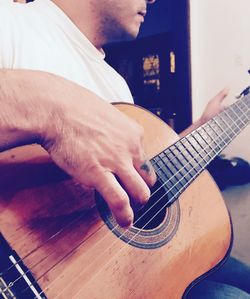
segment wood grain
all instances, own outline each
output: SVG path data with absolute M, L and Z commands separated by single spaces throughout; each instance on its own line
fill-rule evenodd
M 1 232 L 22 258 L 33 274 L 49 299 L 63 298 L 94 299 L 176 299 L 181 298 L 185 290 L 192 281 L 213 267 L 223 259 L 230 245 L 231 231 L 229 216 L 222 197 L 217 187 L 207 172 L 203 172 L 180 197 L 181 218 L 178 230 L 172 240 L 164 246 L 153 250 L 135 248 L 118 239 L 105 225 L 99 215 L 92 190 L 84 190 L 51 162 L 46 152 L 36 144 L 11 150 L 0 154 L 0 170 L 1 174 L 0 193 L 0 224 Z M 163 122 L 145 110 L 132 105 L 121 104 L 116 107 L 142 124 L 145 130 L 145 147 L 147 154 L 151 158 L 177 140 L 178 136 Z M 32 250 L 36 252 L 28 255 Z

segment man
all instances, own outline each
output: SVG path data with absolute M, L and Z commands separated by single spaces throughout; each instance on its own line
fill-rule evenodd
M 121 226 L 130 226 L 133 221 L 133 211 L 129 202 L 129 196 L 139 203 L 144 204 L 150 196 L 149 186 L 154 184 L 156 176 L 144 152 L 142 144 L 143 134 L 142 128 L 113 107 L 110 102 L 121 101 L 132 102 L 132 97 L 124 80 L 105 62 L 102 46 L 110 42 L 132 39 L 136 37 L 146 14 L 148 4 L 152 4 L 155 0 L 53 0 L 38 0 L 26 5 L 0 2 L 0 95 L 1 106 L 0 117 L 0 150 L 9 149 L 18 145 L 36 142 L 41 144 L 48 151 L 55 163 L 75 178 L 84 186 L 95 188 L 104 198 Z M 193 129 L 223 109 L 222 101 L 228 91 L 224 90 L 210 103 L 199 121 L 188 130 Z
M 0 75 L 2 89 L 2 111 L 5 115 L 4 121 L 18 120 L 15 130 L 20 132 L 24 113 L 30 123 L 25 123 L 33 129 L 27 136 L 12 136 L 22 143 L 37 141 L 45 147 L 57 164 L 80 181 L 83 185 L 93 187 L 103 195 L 120 225 L 127 226 L 131 225 L 133 218 L 133 212 L 129 204 L 128 194 L 140 203 L 145 203 L 150 194 L 148 186 L 154 183 L 155 175 L 146 158 L 142 146 L 142 129 L 137 124 L 103 101 L 112 102 L 119 101 L 132 102 L 132 96 L 125 82 L 104 60 L 104 54 L 101 47 L 108 42 L 135 38 L 146 13 L 147 4 L 155 1 L 117 1 L 111 0 L 101 1 L 97 0 L 85 1 L 38 0 L 26 5 L 9 3 L 1 6 L 0 15 L 1 24 L 0 29 L 0 65 L 3 70 Z M 210 110 L 218 111 L 221 107 L 221 101 L 215 100 L 213 105 L 193 128 L 205 121 Z M 2 149 L 8 148 L 14 145 L 8 130 Z M 16 68 L 44 71 L 52 74 L 27 71 L 9 71 Z M 81 86 L 76 85 L 61 78 L 55 77 L 52 73 L 73 81 Z M 117 181 L 114 175 L 119 177 L 126 189 L 126 192 Z M 227 91 L 223 91 L 218 97 L 222 100 Z M 64 135 L 57 139 L 56 135 L 64 131 Z M 13 111 L 14 102 L 18 107 Z M 4 97 L 12 89 L 11 95 Z M 98 144 L 104 145 L 100 150 Z M 65 142 L 67 138 L 67 149 Z
M 110 105 L 106 104 L 102 99 L 111 102 L 119 101 L 132 102 L 132 96 L 125 82 L 104 60 L 102 46 L 108 42 L 135 38 L 146 13 L 147 4 L 155 1 L 136 0 L 122 1 L 106 0 L 101 2 L 97 0 L 85 1 L 38 0 L 26 5 L 9 3 L 1 6 L 0 15 L 0 65 L 3 70 L 0 75 L 2 90 L 2 110 L 5 114 L 5 121 L 14 119 L 23 123 L 22 115 L 18 107 L 23 107 L 22 113 L 28 114 L 32 130 L 40 130 L 38 139 L 37 132 L 32 132 L 27 136 L 17 136 L 20 143 L 39 141 L 48 151 L 57 164 L 80 181 L 84 185 L 94 187 L 103 195 L 120 225 L 128 226 L 132 224 L 133 212 L 129 204 L 127 192 L 136 200 L 143 204 L 148 199 L 150 192 L 147 184 L 152 185 L 155 180 L 155 175 L 146 159 L 142 146 L 142 129 Z M 192 128 L 193 129 L 207 120 L 211 115 L 221 110 L 221 100 L 227 95 L 224 90 L 213 102 L 201 118 Z M 67 132 L 67 150 L 64 143 L 59 145 L 57 135 L 63 126 Z M 52 74 L 26 71 L 13 72 L 9 70 L 17 68 L 44 71 Z M 4 149 L 13 146 L 12 140 L 8 140 L 0 147 Z M 61 78 L 55 77 L 52 73 L 73 81 L 83 87 L 75 85 Z M 127 191 L 122 188 L 115 178 L 114 174 L 120 178 Z M 60 137 L 61 143 L 65 142 L 66 134 Z M 99 143 L 107 145 L 97 151 Z M 8 111 L 14 108 L 13 103 L 17 104 L 17 111 Z M 74 144 L 82 138 L 82 146 Z M 20 129 L 21 123 L 17 123 L 16 131 Z M 10 88 L 13 92 L 5 98 Z M 76 140 L 75 129 L 80 135 Z M 32 116 L 35 122 L 39 120 L 39 124 L 33 124 Z M 86 176 L 82 177 L 82 173 L 90 173 Z M 65 157 L 69 152 L 72 157 Z M 99 120 L 107 118 L 108 122 Z M 126 137 L 121 133 L 127 131 Z M 7 132 L 8 139 L 11 135 Z M 149 167 L 144 167 L 145 162 Z M 117 199 L 113 203 L 112 198 Z

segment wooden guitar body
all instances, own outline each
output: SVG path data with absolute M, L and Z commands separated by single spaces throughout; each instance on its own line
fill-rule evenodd
M 181 195 L 179 199 L 171 207 L 167 208 L 165 218 L 158 227 L 148 230 L 133 229 L 131 243 L 120 239 L 118 234 L 111 231 L 112 223 L 107 226 L 100 215 L 92 190 L 85 190 L 62 172 L 51 161 L 47 153 L 38 145 L 30 145 L 5 152 L 0 155 L 0 231 L 10 245 L 17 253 L 31 272 L 47 298 L 52 299 L 167 299 L 177 299 L 182 297 L 186 289 L 192 282 L 222 261 L 229 250 L 231 242 L 231 227 L 228 212 L 218 188 L 205 170 Z M 155 116 L 145 110 L 132 105 L 120 104 L 116 107 L 139 122 L 145 129 L 145 150 L 151 159 L 177 140 L 178 136 L 164 123 Z M 26 297 L 22 294 L 16 299 Z M 130 232 L 126 237 L 130 239 Z M 134 245 L 135 239 L 138 243 Z

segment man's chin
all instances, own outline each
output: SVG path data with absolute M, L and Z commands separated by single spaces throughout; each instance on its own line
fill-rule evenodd
M 130 41 L 136 39 L 139 33 L 139 29 L 137 30 L 132 31 L 128 31 L 124 32 L 124 33 L 120 38 L 121 41 Z
M 135 40 L 139 33 L 139 29 L 135 29 L 137 30 L 123 31 L 119 31 L 119 34 L 113 34 L 108 36 L 107 41 L 105 44 L 105 45 L 107 44 L 121 42 L 130 41 Z

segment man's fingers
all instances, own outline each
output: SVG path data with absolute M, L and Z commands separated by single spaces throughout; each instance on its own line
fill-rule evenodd
M 229 93 L 229 88 L 225 87 L 227 88 L 225 88 L 218 93 L 214 98 L 215 100 L 219 100 L 219 102 L 222 102 Z
M 135 166 L 131 165 L 132 166 L 125 169 L 120 169 L 117 174 L 121 182 L 125 189 L 128 193 L 132 200 L 131 204 L 134 206 L 141 205 L 139 206 L 146 204 L 150 196 L 150 190 L 144 180 L 134 167 Z
M 110 172 L 105 172 L 99 175 L 98 179 L 98 183 L 95 187 L 98 192 L 102 195 L 104 199 L 107 203 L 115 218 L 119 225 L 123 227 L 128 227 L 132 225 L 134 216 L 133 211 L 130 205 L 129 197 L 125 191 L 118 182 L 114 175 Z
M 141 178 L 145 181 L 147 185 L 151 187 L 155 184 L 156 180 L 157 179 L 156 174 L 150 161 L 146 159 L 145 160 L 137 161 L 137 163 L 134 163 L 134 166 Z

